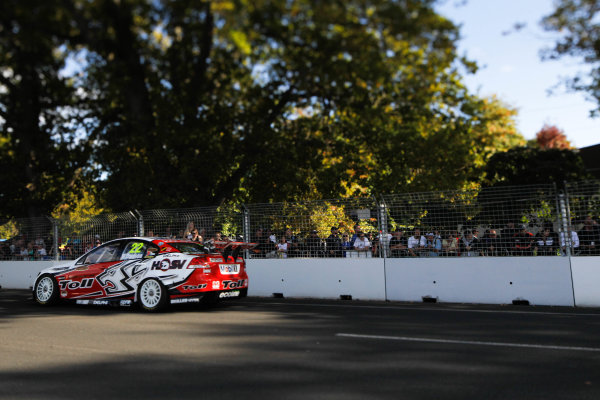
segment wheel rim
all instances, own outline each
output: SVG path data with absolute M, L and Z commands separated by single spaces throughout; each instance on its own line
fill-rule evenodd
M 36 295 L 39 301 L 46 302 L 50 300 L 54 291 L 54 287 L 53 283 L 52 278 L 48 277 L 43 277 L 38 283 L 36 291 Z
M 161 297 L 161 292 L 162 292 L 160 284 L 154 280 L 148 280 L 142 284 L 140 291 L 140 300 L 142 304 L 146 307 L 151 308 L 155 307 L 159 304 Z

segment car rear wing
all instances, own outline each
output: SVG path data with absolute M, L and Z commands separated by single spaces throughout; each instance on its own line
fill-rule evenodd
M 259 243 L 244 242 L 236 241 L 212 241 L 213 247 L 221 252 L 221 253 L 226 261 L 230 255 L 236 260 L 241 251 L 255 248 Z

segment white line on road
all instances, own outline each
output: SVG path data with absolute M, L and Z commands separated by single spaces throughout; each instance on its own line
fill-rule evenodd
M 431 343 L 454 344 L 488 346 L 503 347 L 524 348 L 528 348 L 552 350 L 584 351 L 591 352 L 600 352 L 600 348 L 561 346 L 530 344 L 509 343 L 499 342 L 472 341 L 441 339 L 410 337 L 390 336 L 366 335 L 343 333 L 338 333 L 334 336 L 343 337 L 365 339 L 391 340 L 400 341 L 420 342 Z

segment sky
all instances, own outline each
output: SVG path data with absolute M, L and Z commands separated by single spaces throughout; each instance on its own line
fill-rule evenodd
M 476 74 L 466 76 L 464 81 L 471 91 L 485 97 L 493 95 L 518 110 L 517 129 L 527 139 L 532 139 L 545 124 L 554 125 L 561 129 L 574 147 L 580 148 L 600 143 L 600 118 L 589 118 L 589 112 L 596 104 L 587 100 L 585 94 L 567 92 L 564 86 L 556 88 L 562 77 L 574 75 L 579 72 L 591 69 L 576 58 L 567 58 L 557 61 L 542 61 L 540 55 L 542 49 L 552 47 L 556 36 L 543 30 L 540 25 L 541 18 L 553 11 L 553 0 L 446 0 L 440 2 L 436 10 L 460 26 L 462 39 L 459 43 L 459 55 L 465 55 L 481 67 Z M 526 27 L 517 32 L 513 28 L 516 23 L 526 23 Z M 554 88 L 553 94 L 547 93 Z

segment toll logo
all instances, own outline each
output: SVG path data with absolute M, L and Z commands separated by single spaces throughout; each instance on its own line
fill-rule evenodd
M 94 279 L 92 278 L 88 278 L 80 281 L 64 280 L 60 281 L 59 284 L 60 290 L 64 291 L 65 290 L 72 290 L 90 288 L 92 287 Z
M 246 282 L 245 280 L 233 281 L 229 281 L 227 280 L 222 282 L 223 284 L 223 289 L 232 289 L 241 288 L 245 286 Z

